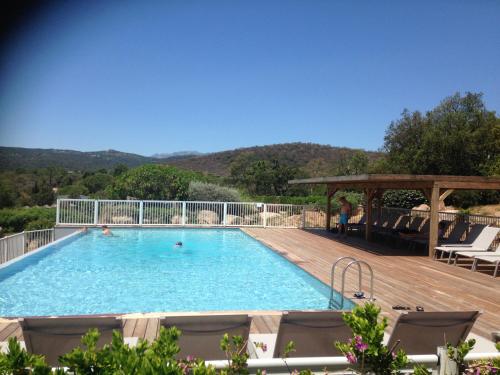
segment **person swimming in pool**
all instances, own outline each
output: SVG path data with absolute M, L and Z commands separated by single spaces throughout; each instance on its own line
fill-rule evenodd
M 176 241 L 175 247 L 182 247 L 183 245 L 184 244 L 180 241 L 178 241 L 177 243 Z
M 339 198 L 340 206 L 341 204 L 340 209 L 339 230 L 339 235 L 346 236 L 347 236 L 347 227 L 348 221 L 352 211 L 352 207 L 345 197 L 346 196 L 342 196 Z
M 110 229 L 105 225 L 103 226 L 102 227 L 102 233 L 103 235 L 108 236 L 112 235 L 112 233 Z

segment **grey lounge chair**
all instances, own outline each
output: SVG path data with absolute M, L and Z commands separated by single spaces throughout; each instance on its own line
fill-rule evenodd
M 344 322 L 342 316 L 343 311 L 291 311 L 283 313 L 280 323 L 275 347 L 274 356 L 276 358 L 284 357 L 285 346 L 292 340 L 295 344 L 295 352 L 289 353 L 289 357 L 309 357 L 336 356 L 343 355 L 334 346 L 335 341 L 345 342 L 352 337 L 352 331 Z
M 459 251 L 455 252 L 455 255 L 454 264 L 457 265 L 457 262 L 460 257 L 473 258 L 475 258 L 481 256 L 500 256 L 500 244 L 495 251 L 488 251 L 490 250 L 482 251 Z
M 27 351 L 31 353 L 45 356 L 46 362 L 51 366 L 59 366 L 58 357 L 69 352 L 73 349 L 81 345 L 81 337 L 93 328 L 97 328 L 101 334 L 98 344 L 99 347 L 111 343 L 113 329 L 122 332 L 122 321 L 115 316 L 73 316 L 71 317 L 57 317 L 23 318 L 19 320 L 22 329 Z
M 242 336 L 245 342 L 248 341 L 251 319 L 248 315 L 194 315 L 192 316 L 185 316 L 165 317 L 160 320 L 160 325 L 166 327 L 170 327 L 174 326 L 182 332 L 178 343 L 181 350 L 178 355 L 178 358 L 185 358 L 190 355 L 207 360 L 215 360 L 226 359 L 225 353 L 220 348 L 220 341 L 226 332 L 230 338 L 237 335 Z
M 469 244 L 464 244 L 444 245 L 436 247 L 435 250 L 439 251 L 442 253 L 448 253 L 448 264 L 450 263 L 452 258 L 456 252 L 462 251 L 473 252 L 483 252 L 487 251 L 493 242 L 500 231 L 500 228 L 488 226 L 483 228 L 481 232 L 474 241 L 473 243 Z M 444 256 L 441 254 L 441 258 Z M 435 252 L 435 257 L 437 256 Z
M 473 325 L 480 314 L 478 311 L 465 311 L 461 312 L 410 312 L 401 314 L 396 322 L 388 343 L 389 348 L 403 349 L 406 353 L 411 355 L 426 354 L 436 354 L 438 346 L 444 346 L 447 342 L 456 347 L 460 341 L 465 340 Z M 400 341 L 397 346 L 398 339 Z

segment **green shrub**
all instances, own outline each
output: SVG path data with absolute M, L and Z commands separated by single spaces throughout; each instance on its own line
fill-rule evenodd
M 107 194 L 113 199 L 125 199 L 129 196 L 139 199 L 150 200 L 183 200 L 187 198 L 188 188 L 190 181 L 195 180 L 203 180 L 203 175 L 194 172 L 182 170 L 174 167 L 159 165 L 145 165 L 126 171 L 116 178 L 112 186 L 108 186 L 106 190 Z
M 384 193 L 383 198 L 383 205 L 387 207 L 403 208 L 410 209 L 423 203 L 427 203 L 427 199 L 425 197 L 420 191 L 414 190 L 389 190 Z
M 226 187 L 215 184 L 198 181 L 191 181 L 189 185 L 188 192 L 188 199 L 194 201 L 208 201 L 231 202 L 237 202 L 241 201 L 241 197 L 239 193 L 236 189 Z
M 32 207 L 30 208 L 20 208 L 16 209 L 10 208 L 0 209 L 0 227 L 2 227 L 4 233 L 15 233 L 26 230 L 51 228 L 55 225 L 56 213 L 56 208 Z

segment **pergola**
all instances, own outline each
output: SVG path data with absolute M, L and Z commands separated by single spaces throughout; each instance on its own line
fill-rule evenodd
M 374 198 L 380 198 L 386 189 L 407 190 L 419 190 L 423 192 L 430 204 L 429 256 L 433 256 L 438 240 L 439 207 L 441 202 L 455 190 L 500 190 L 500 178 L 493 177 L 469 176 L 425 175 L 390 174 L 365 174 L 361 175 L 325 177 L 291 180 L 289 184 L 323 184 L 327 186 L 327 196 L 326 229 L 330 230 L 331 206 L 331 200 L 336 191 L 343 189 L 362 189 L 366 196 L 366 226 L 365 235 L 367 240 L 371 240 L 373 219 L 372 207 Z

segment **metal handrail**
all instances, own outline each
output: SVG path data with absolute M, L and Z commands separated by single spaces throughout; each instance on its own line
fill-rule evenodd
M 353 257 L 349 256 L 345 256 L 337 259 L 333 264 L 331 270 L 330 298 L 329 303 L 329 308 L 333 308 L 334 294 L 334 284 L 335 280 L 334 276 L 335 274 L 335 270 L 338 264 L 342 261 L 348 259 L 352 261 L 356 261 L 357 260 Z M 359 277 L 358 290 L 362 290 L 362 281 L 361 266 L 362 265 L 358 264 Z M 342 298 L 344 297 L 342 293 Z
M 342 282 L 341 293 L 342 297 L 344 296 L 345 284 L 345 275 L 347 271 L 351 266 L 355 264 L 358 265 L 359 274 L 361 275 L 361 265 L 365 265 L 368 269 L 370 272 L 370 301 L 373 301 L 373 271 L 370 265 L 366 262 L 362 260 L 355 260 L 351 262 L 344 268 L 342 275 Z M 342 309 L 344 305 L 344 298 L 342 298 L 340 308 Z

